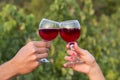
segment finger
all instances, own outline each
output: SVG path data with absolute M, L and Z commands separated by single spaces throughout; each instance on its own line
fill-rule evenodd
M 43 58 L 45 58 L 49 55 L 46 53 L 42 54 L 36 54 L 37 60 L 39 60 Z
M 37 53 L 41 54 L 44 53 L 48 53 L 49 49 L 47 48 L 37 48 Z
M 71 56 L 66 56 L 63 58 L 67 61 L 72 61 L 73 60 Z
M 35 45 L 37 47 L 50 47 L 50 42 L 44 41 L 32 41 L 28 43 Z
M 80 71 L 83 70 L 86 64 L 83 62 L 68 62 L 62 65 L 66 68 L 71 68 L 77 71 Z M 80 69 L 81 69 L 82 70 L 80 70 Z
M 66 68 L 71 68 L 75 65 L 74 64 L 73 62 L 68 62 L 62 65 Z
M 41 65 L 41 62 L 37 61 L 36 61 L 34 65 L 35 67 L 36 65 L 35 69 Z
M 45 41 L 45 40 L 43 41 L 47 43 L 46 47 L 49 48 L 50 48 L 51 44 L 50 46 L 50 41 Z
M 49 41 L 47 41 L 47 48 L 50 48 L 51 46 L 51 42 Z
M 67 54 L 70 55 L 78 54 L 74 51 L 72 50 L 71 50 L 67 50 Z
M 68 49 L 67 54 L 71 56 L 70 57 L 69 61 L 74 61 L 76 56 L 77 56 L 77 53 L 75 51 L 69 50 Z
M 69 42 L 66 46 L 67 49 L 70 49 L 69 44 Z
M 75 41 L 74 46 L 74 48 L 77 53 L 77 54 L 84 55 L 88 54 L 89 52 L 88 51 L 83 49 L 79 47 L 77 43 Z

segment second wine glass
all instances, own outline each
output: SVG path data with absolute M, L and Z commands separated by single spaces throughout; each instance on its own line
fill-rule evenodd
M 65 42 L 70 43 L 70 49 L 73 50 L 74 50 L 73 46 L 74 46 L 73 42 L 77 41 L 78 37 L 79 39 L 80 33 L 80 28 L 81 30 L 80 23 L 79 24 L 78 20 L 69 20 L 67 21 L 61 22 L 60 25 L 60 35 L 64 41 L 67 41 Z M 74 58 L 71 62 L 72 64 L 77 63 L 81 62 L 80 61 L 77 56 L 78 55 L 74 53 L 70 56 L 73 58 Z M 70 64 L 70 66 L 71 66 L 71 65 Z
M 56 38 L 58 34 L 59 28 L 59 23 L 55 21 L 49 20 L 44 18 L 44 19 L 41 20 L 39 26 L 39 34 L 41 38 L 45 41 L 50 41 Z M 39 60 L 42 62 L 50 62 L 45 58 L 43 59 Z

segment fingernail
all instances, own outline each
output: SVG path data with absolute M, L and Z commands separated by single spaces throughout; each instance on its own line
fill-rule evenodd
M 77 53 L 72 53 L 71 58 L 70 57 L 71 61 L 74 61 L 76 54 Z
M 77 54 L 76 53 L 72 53 L 72 56 L 76 56 Z
M 66 64 L 63 64 L 63 67 L 66 68 Z

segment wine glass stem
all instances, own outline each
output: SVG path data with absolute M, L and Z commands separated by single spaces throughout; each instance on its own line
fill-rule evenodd
M 77 53 L 73 52 L 72 54 L 71 57 L 72 61 L 71 62 L 75 63 L 80 62 L 79 58 L 77 57 Z M 72 51 L 76 50 L 74 48 L 74 44 L 70 44 L 70 48 Z
M 75 49 L 74 48 L 74 44 L 70 44 L 70 49 L 74 51 Z
M 39 60 L 41 61 L 39 62 L 49 63 L 50 61 L 48 59 L 44 58 Z M 48 41 L 46 40 L 42 40 L 46 42 Z
M 76 64 L 80 64 L 85 62 L 83 61 L 81 61 L 77 55 L 77 53 L 73 52 L 71 56 L 71 61 L 69 63 L 69 67 L 71 67 L 75 65 Z M 74 51 L 75 49 L 74 48 L 74 44 L 70 44 L 70 49 Z

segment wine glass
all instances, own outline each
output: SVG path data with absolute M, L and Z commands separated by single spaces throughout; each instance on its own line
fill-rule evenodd
M 40 21 L 39 28 L 39 34 L 41 38 L 45 41 L 50 41 L 56 38 L 58 34 L 59 29 L 58 31 L 59 25 L 59 23 L 55 21 L 49 20 L 44 18 Z M 48 62 L 50 61 L 45 58 L 44 58 L 39 61 L 44 62 Z
M 80 23 L 77 21 L 79 20 L 70 20 L 62 22 L 60 24 L 60 35 L 64 41 L 67 41 L 65 42 L 70 43 L 70 49 L 73 50 L 75 49 L 73 48 L 74 46 L 73 42 L 77 41 L 78 37 L 79 39 L 80 33 L 80 28 L 81 30 Z M 72 63 L 80 63 L 80 61 L 77 56 L 77 54 L 73 53 L 71 56 L 72 59 L 73 57 L 73 61 L 70 62 Z

